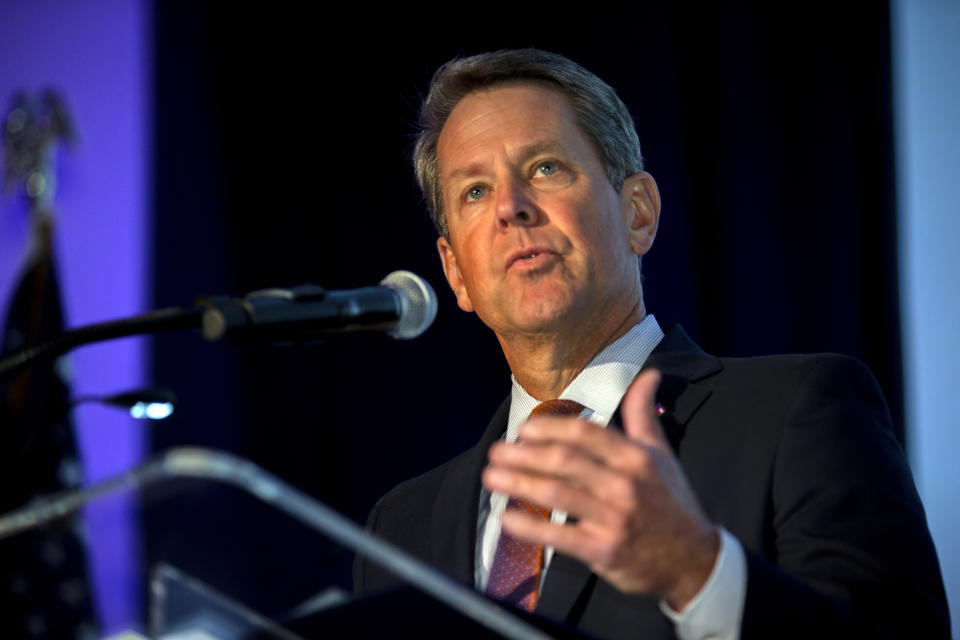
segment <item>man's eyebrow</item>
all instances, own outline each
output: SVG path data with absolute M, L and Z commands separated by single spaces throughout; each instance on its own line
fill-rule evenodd
M 447 176 L 447 180 L 450 181 L 462 178 L 467 178 L 482 172 L 481 166 L 476 163 L 463 166 L 454 170 Z
M 559 153 L 564 149 L 563 145 L 554 140 L 539 141 L 520 147 L 516 152 L 516 156 L 520 162 L 524 162 L 530 158 L 545 153 Z M 483 172 L 483 167 L 478 162 L 456 168 L 447 177 L 448 181 L 474 176 Z
M 517 156 L 522 162 L 532 157 L 546 153 L 551 153 L 556 154 L 561 152 L 564 148 L 557 140 L 546 140 L 535 142 L 520 148 L 517 153 Z

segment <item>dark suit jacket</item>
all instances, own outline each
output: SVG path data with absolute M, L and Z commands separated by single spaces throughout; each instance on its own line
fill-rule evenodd
M 785 356 L 720 360 L 701 351 L 678 326 L 670 331 L 644 364 L 664 373 L 657 400 L 666 406 L 663 427 L 707 516 L 739 538 L 747 556 L 748 576 L 742 638 L 904 637 L 948 638 L 949 621 L 939 568 L 922 508 L 902 451 L 892 433 L 888 409 L 871 374 L 857 361 L 837 355 Z M 394 489 L 376 504 L 367 525 L 380 535 L 464 583 L 473 584 L 480 476 L 489 446 L 505 433 L 510 399 L 506 399 L 477 445 L 453 460 Z M 673 628 L 650 597 L 621 594 L 575 559 L 557 553 L 546 576 L 536 613 L 604 638 L 674 638 Z M 355 566 L 355 587 L 363 592 L 395 584 L 395 577 L 360 557 Z

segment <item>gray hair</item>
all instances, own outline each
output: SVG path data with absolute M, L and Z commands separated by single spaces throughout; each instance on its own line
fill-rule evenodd
M 638 136 L 628 110 L 612 88 L 594 74 L 564 56 L 536 49 L 506 49 L 449 61 L 439 68 L 432 78 L 428 94 L 420 110 L 419 131 L 414 150 L 413 161 L 417 179 L 438 233 L 449 239 L 449 230 L 444 211 L 437 147 L 440 134 L 447 119 L 458 103 L 469 93 L 509 82 L 538 82 L 554 86 L 566 95 L 574 109 L 577 124 L 594 145 L 600 156 L 611 184 L 619 190 L 627 177 L 644 169 Z

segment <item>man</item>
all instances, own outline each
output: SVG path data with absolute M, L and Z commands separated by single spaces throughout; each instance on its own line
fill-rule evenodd
M 686 638 L 785 637 L 948 637 L 949 626 L 939 569 L 913 483 L 876 384 L 860 364 L 838 356 L 793 356 L 720 360 L 704 353 L 677 327 L 665 334 L 644 307 L 638 261 L 653 245 L 661 204 L 654 179 L 643 170 L 638 141 L 629 113 L 610 87 L 565 57 L 534 50 L 502 51 L 450 62 L 436 73 L 423 107 L 415 160 L 418 177 L 440 234 L 437 244 L 446 277 L 463 311 L 474 312 L 495 332 L 513 374 L 513 390 L 476 447 L 438 469 L 401 485 L 378 502 L 369 519 L 372 530 L 453 575 L 502 600 L 601 637 Z M 360 558 L 355 574 L 358 590 L 377 589 L 393 583 L 389 574 Z M 546 414 L 527 420 L 539 402 L 543 404 Z

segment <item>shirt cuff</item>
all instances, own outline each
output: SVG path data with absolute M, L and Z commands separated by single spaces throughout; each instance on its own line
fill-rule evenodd
M 746 559 L 741 543 L 731 534 L 721 527 L 720 532 L 720 548 L 711 573 L 703 587 L 680 613 L 675 612 L 662 599 L 659 604 L 661 611 L 673 622 L 677 636 L 682 640 L 735 640 L 739 637 L 746 592 Z

